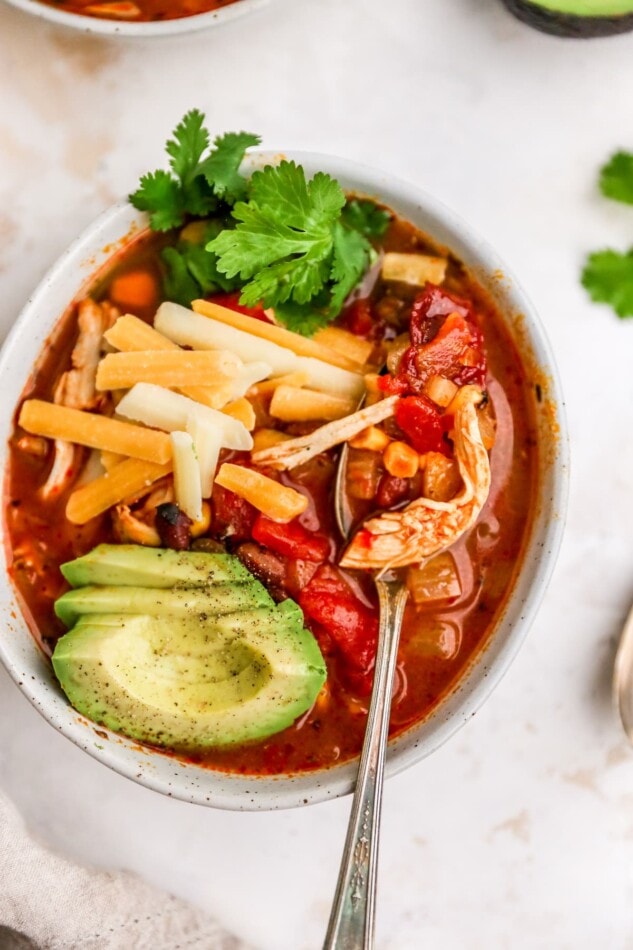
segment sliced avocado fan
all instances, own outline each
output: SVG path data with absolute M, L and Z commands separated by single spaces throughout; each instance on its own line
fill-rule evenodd
M 118 586 L 92 584 L 66 593 L 56 604 L 57 614 L 74 627 L 58 641 L 52 659 L 54 670 L 72 705 L 88 718 L 135 739 L 182 751 L 235 744 L 263 738 L 286 728 L 312 705 L 327 676 L 324 661 L 314 636 L 303 626 L 303 613 L 292 599 L 276 605 L 262 586 L 238 561 L 241 583 L 210 583 L 206 587 L 174 588 L 128 586 L 110 568 L 121 568 L 115 546 L 102 545 L 96 561 L 107 568 L 99 576 L 118 580 Z M 137 582 L 144 570 L 147 577 L 150 550 L 157 563 L 163 563 L 159 549 L 137 548 L 143 566 L 132 576 Z M 65 577 L 97 579 L 92 570 L 85 574 L 85 558 L 65 566 Z M 201 558 L 235 558 L 196 552 L 194 568 L 198 571 Z M 179 552 L 179 572 L 187 560 L 187 552 Z M 211 560 L 201 570 L 211 572 Z M 82 562 L 78 574 L 71 565 Z

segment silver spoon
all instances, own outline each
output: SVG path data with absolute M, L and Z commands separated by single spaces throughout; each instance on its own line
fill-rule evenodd
M 374 576 L 380 607 L 380 617 L 373 687 L 356 785 L 337 885 L 323 950 L 372 950 L 374 934 L 377 868 L 383 781 L 393 684 L 403 613 L 408 594 L 402 572 Z M 351 520 L 346 502 L 345 482 L 348 448 L 345 444 L 341 451 L 335 486 L 335 509 L 338 526 L 344 538 L 348 538 Z
M 629 613 L 622 632 L 615 660 L 613 679 L 613 692 L 614 700 L 618 708 L 624 730 L 630 742 L 633 743 L 633 607 Z

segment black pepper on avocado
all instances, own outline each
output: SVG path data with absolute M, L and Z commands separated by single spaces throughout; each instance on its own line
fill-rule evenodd
M 75 709 L 91 719 L 132 738 L 182 750 L 240 743 L 269 736 L 284 729 L 312 706 L 326 678 L 325 663 L 313 635 L 304 627 L 302 610 L 290 599 L 276 606 L 264 588 L 235 557 L 224 554 L 173 551 L 129 545 L 101 545 L 89 554 L 63 566 L 64 577 L 76 587 L 56 601 L 56 614 L 72 629 L 58 641 L 51 661 L 61 685 Z

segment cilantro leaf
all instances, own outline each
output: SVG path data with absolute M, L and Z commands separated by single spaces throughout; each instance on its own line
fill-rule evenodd
M 625 151 L 619 151 L 613 155 L 609 162 L 600 171 L 600 189 L 605 196 L 617 201 L 633 204 L 633 154 Z
M 193 178 L 189 184 L 182 186 L 183 201 L 187 214 L 194 217 L 205 217 L 218 210 L 218 202 L 212 190 L 208 185 L 204 178 L 198 176 Z
M 140 181 L 140 186 L 135 193 L 130 196 L 130 200 L 134 207 L 140 210 L 149 212 L 151 229 L 158 231 L 164 231 L 178 226 L 184 221 L 184 211 L 181 191 L 179 185 L 168 172 L 159 170 L 143 176 Z
M 318 173 L 308 182 L 302 167 L 284 160 L 277 166 L 269 166 L 253 175 L 250 182 L 250 197 L 248 202 L 238 202 L 231 213 L 238 222 L 234 230 L 223 232 L 206 247 L 219 256 L 219 269 L 229 277 L 239 277 L 247 282 L 242 291 L 242 302 L 249 306 L 261 301 L 266 307 L 290 301 L 300 305 L 309 303 L 324 287 L 330 275 L 334 250 L 334 225 L 345 203 L 345 195 L 336 181 L 324 173 Z
M 347 199 L 339 183 L 321 171 L 308 180 L 301 165 L 288 161 L 256 171 L 248 181 L 239 172 L 247 148 L 259 144 L 259 137 L 247 132 L 231 132 L 215 138 L 212 145 L 203 113 L 196 109 L 187 112 L 166 144 L 170 168 L 145 175 L 130 200 L 134 206 L 148 213 L 153 230 L 171 230 L 191 222 L 163 253 L 165 295 L 187 305 L 196 296 L 241 288 L 241 303 L 275 307 L 281 319 L 298 332 L 311 333 L 336 317 L 376 254 L 369 239 L 382 236 L 392 216 L 369 200 Z
M 189 272 L 185 256 L 174 247 L 165 247 L 162 252 L 162 257 L 165 267 L 163 275 L 163 292 L 166 299 L 180 304 L 189 308 L 192 301 L 200 296 L 198 283 Z
M 593 253 L 588 258 L 582 274 L 582 283 L 594 301 L 609 304 L 620 318 L 633 317 L 633 247 L 626 254 L 611 250 L 605 250 Z
M 204 244 L 222 230 L 222 223 L 215 219 L 208 222 L 195 223 L 195 227 L 199 234 L 195 240 L 183 237 L 175 245 L 163 249 L 162 256 L 164 265 L 163 286 L 165 297 L 188 307 L 193 299 L 219 292 L 229 292 L 238 288 L 239 284 L 220 273 L 217 267 L 217 257 L 205 250 Z
M 170 166 L 177 177 L 184 184 L 189 183 L 196 173 L 200 159 L 209 144 L 209 136 L 207 130 L 203 127 L 204 115 L 196 108 L 186 114 L 173 132 L 173 139 L 168 140 L 166 144 L 166 150 L 170 157 Z
M 259 136 L 245 132 L 227 133 L 214 139 L 214 149 L 206 160 L 200 166 L 199 171 L 204 177 L 216 196 L 223 199 L 232 204 L 246 196 L 247 182 L 245 178 L 239 174 L 239 166 L 243 160 L 246 149 L 259 144 L 261 140 Z
M 342 214 L 344 224 L 368 238 L 378 238 L 384 235 L 392 219 L 392 214 L 380 207 L 373 202 L 366 200 L 352 199 L 347 202 Z
M 188 270 L 191 275 L 197 282 L 200 288 L 197 296 L 204 296 L 218 291 L 227 292 L 237 289 L 240 285 L 233 279 L 229 279 L 219 271 L 216 255 L 209 253 L 202 245 L 191 245 L 182 252 L 185 258 Z
M 138 189 L 129 198 L 134 207 L 149 213 L 152 230 L 168 230 L 182 225 L 188 216 L 205 217 L 218 210 L 221 202 L 229 206 L 246 193 L 247 183 L 238 170 L 247 148 L 259 142 L 259 138 L 249 133 L 229 133 L 215 139 L 214 147 L 209 151 L 210 135 L 204 127 L 205 115 L 195 108 L 187 113 L 175 129 L 166 145 L 171 172 L 160 170 L 143 176 Z
M 286 302 L 275 306 L 275 314 L 278 320 L 282 322 L 287 329 L 305 336 L 311 336 L 319 330 L 330 323 L 330 315 L 316 306 L 297 305 L 291 302 Z
M 334 252 L 330 276 L 333 285 L 330 311 L 335 317 L 340 311 L 348 295 L 360 281 L 368 265 L 371 246 L 363 235 L 357 231 L 347 229 L 338 221 L 334 228 Z

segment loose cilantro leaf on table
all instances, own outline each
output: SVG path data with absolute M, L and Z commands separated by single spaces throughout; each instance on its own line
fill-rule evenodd
M 243 282 L 241 302 L 250 307 L 262 302 L 265 307 L 279 308 L 279 316 L 301 332 L 307 332 L 307 327 L 328 322 L 339 312 L 346 296 L 360 280 L 369 260 L 371 246 L 362 234 L 344 227 L 340 218 L 347 199 L 339 184 L 327 174 L 319 172 L 308 182 L 302 167 L 284 160 L 277 166 L 269 166 L 254 173 L 250 181 L 249 200 L 235 204 L 232 214 L 237 223 L 235 229 L 223 231 L 206 249 L 218 255 L 218 269 L 230 278 L 239 277 Z M 319 306 L 322 318 L 317 321 L 314 310 Z M 302 307 L 305 323 L 302 329 Z
M 626 253 L 622 253 L 612 250 L 607 250 L 596 252 L 590 255 L 582 274 L 582 283 L 594 301 L 609 304 L 619 316 L 623 318 L 633 316 L 633 247 Z
M 625 151 L 619 151 L 613 155 L 609 162 L 600 171 L 600 187 L 603 194 L 612 199 L 624 203 L 633 204 L 633 154 Z
M 392 218 L 389 212 L 368 200 L 352 199 L 347 202 L 342 214 L 343 221 L 351 228 L 369 238 L 375 238 L 382 237 L 386 231 Z
M 205 217 L 217 210 L 221 202 L 230 205 L 245 193 L 247 182 L 239 174 L 238 170 L 248 147 L 259 143 L 259 137 L 250 133 L 229 133 L 214 140 L 213 148 L 205 155 L 209 147 L 210 137 L 203 125 L 204 116 L 198 109 L 188 112 L 173 132 L 173 137 L 167 142 L 166 150 L 170 158 L 171 172 L 161 170 L 142 176 L 139 189 L 129 196 L 134 207 L 149 213 L 152 230 L 166 231 L 181 226 L 188 216 Z
M 633 317 L 633 247 L 627 253 L 609 249 L 592 253 L 587 259 L 581 278 L 582 283 L 594 301 L 609 304 L 620 318 Z M 605 196 L 623 203 L 633 204 L 633 152 L 619 151 L 601 168 L 599 181 L 600 189 Z

